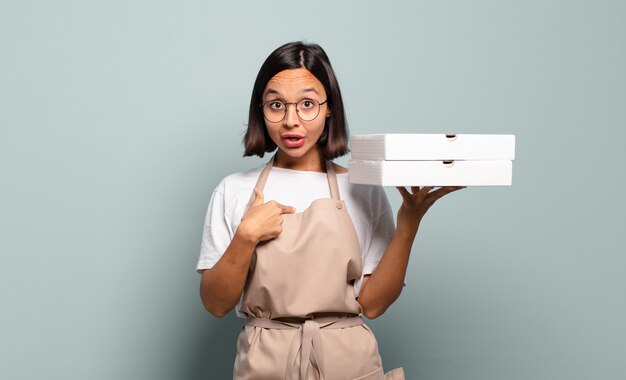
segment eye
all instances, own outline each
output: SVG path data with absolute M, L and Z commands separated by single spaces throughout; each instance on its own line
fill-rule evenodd
M 316 103 L 313 100 L 309 99 L 304 99 L 300 101 L 300 104 L 303 109 L 309 109 L 314 108 Z
M 271 110 L 276 111 L 284 109 L 284 107 L 285 107 L 283 103 L 279 101 L 272 101 L 268 102 L 268 105 Z

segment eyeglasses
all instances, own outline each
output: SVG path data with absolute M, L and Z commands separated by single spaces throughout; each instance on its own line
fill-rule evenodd
M 279 100 L 272 100 L 261 104 L 264 116 L 267 121 L 275 123 L 282 121 L 285 117 L 288 105 L 293 103 L 296 107 L 296 112 L 299 118 L 303 121 L 313 121 L 319 114 L 321 105 L 325 104 L 328 101 L 319 102 L 313 99 L 304 98 L 296 102 L 283 102 Z

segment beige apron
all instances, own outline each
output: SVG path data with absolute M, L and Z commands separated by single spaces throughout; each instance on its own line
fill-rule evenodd
M 336 175 L 331 163 L 327 161 L 327 174 L 332 198 L 316 199 L 303 213 L 283 214 L 283 230 L 277 238 L 258 245 L 253 256 L 242 300 L 242 310 L 248 317 L 237 341 L 237 354 L 234 371 L 234 379 L 261 380 L 286 379 L 357 380 L 405 379 L 401 367 L 384 375 L 375 337 L 360 317 L 362 310 L 355 298 L 353 282 L 361 277 L 362 262 L 359 244 L 352 221 L 339 194 Z M 272 158 L 259 176 L 256 188 L 262 191 L 273 164 Z

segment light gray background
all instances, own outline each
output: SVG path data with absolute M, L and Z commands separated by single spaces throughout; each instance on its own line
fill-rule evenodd
M 260 164 L 261 160 L 242 157 L 241 139 L 253 80 L 262 61 L 277 45 L 299 39 L 320 43 L 327 50 L 342 86 L 352 133 L 397 132 L 432 133 L 512 133 L 518 137 L 512 188 L 470 188 L 441 201 L 426 216 L 414 246 L 405 291 L 387 313 L 371 324 L 378 337 L 386 369 L 404 365 L 409 379 L 626 379 L 626 262 L 625 251 L 626 1 L 571 1 L 561 0 L 233 2 L 187 1 L 1 1 L 0 6 L 0 308 L 0 379 L 228 379 L 240 322 L 232 315 L 218 321 L 203 310 L 198 295 L 199 276 L 194 272 L 205 211 L 211 192 L 224 175 Z M 400 204 L 394 188 L 388 190 L 394 209 Z

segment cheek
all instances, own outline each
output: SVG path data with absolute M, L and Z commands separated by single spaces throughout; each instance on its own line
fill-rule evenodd
M 278 135 L 280 127 L 275 126 L 277 125 L 273 125 L 270 123 L 266 122 L 265 125 L 266 130 L 272 139 L 274 139 L 274 137 Z
M 320 123 L 320 124 L 316 126 L 316 133 L 319 137 L 322 134 L 325 128 L 325 120 Z

